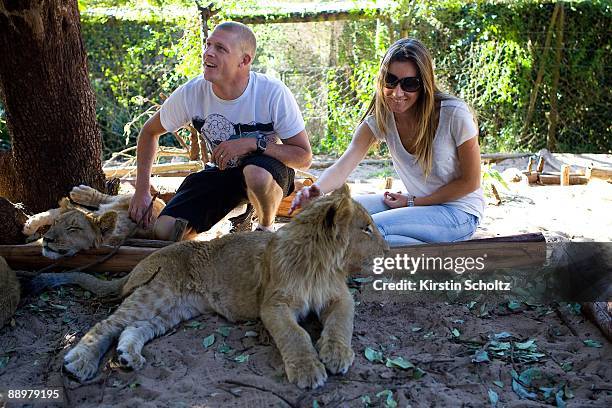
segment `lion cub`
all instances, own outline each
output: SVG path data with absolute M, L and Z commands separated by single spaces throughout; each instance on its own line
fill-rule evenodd
M 63 256 L 71 256 L 84 249 L 94 248 L 104 244 L 113 246 L 122 242 L 135 225 L 127 213 L 132 195 L 125 195 L 111 196 L 100 192 L 88 186 L 81 185 L 73 188 L 69 198 L 78 204 L 98 209 L 92 211 L 73 205 L 68 198 L 62 198 L 59 203 L 60 207 L 34 215 L 28 219 L 24 226 L 23 231 L 24 235 L 32 235 L 42 226 L 51 225 L 50 229 L 43 235 L 43 255 L 49 258 L 56 259 Z M 165 206 L 162 200 L 156 199 L 152 207 L 152 217 L 154 221 Z M 151 229 L 137 229 L 133 236 L 143 238 L 153 238 L 153 233 Z
M 354 312 L 354 303 L 346 283 L 350 268 L 361 267 L 364 261 L 382 253 L 387 246 L 365 209 L 351 198 L 348 187 L 344 187 L 328 196 L 315 200 L 289 223 L 275 233 L 257 232 L 236 233 L 206 242 L 190 241 L 177 243 L 159 250 L 140 262 L 122 283 L 121 294 L 127 296 L 114 314 L 94 326 L 64 358 L 64 368 L 82 382 L 90 378 L 97 372 L 100 359 L 117 337 L 119 364 L 136 370 L 144 366 L 145 360 L 141 353 L 145 343 L 183 321 L 196 317 L 205 311 L 212 310 L 232 321 L 260 318 L 280 350 L 288 380 L 302 388 L 322 386 L 327 378 L 326 369 L 332 373 L 346 373 L 355 358 L 351 346 Z M 311 311 L 318 313 L 324 328 L 315 348 L 308 334 L 297 322 Z M 111 281 L 99 285 L 118 285 Z

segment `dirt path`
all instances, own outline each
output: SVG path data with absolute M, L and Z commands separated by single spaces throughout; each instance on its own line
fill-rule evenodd
M 304 392 L 286 381 L 279 352 L 262 336 L 260 323 L 230 324 L 216 315 L 206 315 L 181 325 L 168 334 L 149 343 L 143 351 L 148 363 L 141 372 L 125 372 L 115 366 L 112 352 L 107 355 L 98 376 L 86 385 L 80 385 L 62 376 L 60 369 L 63 355 L 87 329 L 110 313 L 112 308 L 85 297 L 79 289 L 60 289 L 27 300 L 15 317 L 15 326 L 0 330 L 0 382 L 3 388 L 63 388 L 69 406 L 97 407 L 232 406 L 297 406 L 301 407 L 324 406 L 366 406 L 363 401 L 371 401 L 372 406 L 384 406 L 390 397 L 401 406 L 458 406 L 460 401 L 466 406 L 489 406 L 489 389 L 497 395 L 501 406 L 540 406 L 546 401 L 554 403 L 554 394 L 547 399 L 539 387 L 562 388 L 570 406 L 610 406 L 612 402 L 612 348 L 593 325 L 567 307 L 526 306 L 510 309 L 507 305 L 453 304 L 423 302 L 379 303 L 361 301 L 361 294 L 356 290 L 355 298 L 357 302 L 353 347 L 356 354 L 355 362 L 346 376 L 331 376 L 324 388 Z M 541 374 L 524 392 L 534 392 L 536 401 L 522 400 L 512 386 L 512 370 L 524 375 L 528 368 Z M 402 357 L 416 366 L 406 370 L 366 359 L 366 348 L 382 352 L 382 359 Z M 477 353 L 488 342 L 489 362 L 473 363 Z M 309 321 L 306 325 L 315 338 L 320 330 L 317 324 Z M 215 335 L 215 343 L 207 348 L 203 346 L 203 339 Z M 518 348 L 528 342 L 534 340 L 527 352 Z

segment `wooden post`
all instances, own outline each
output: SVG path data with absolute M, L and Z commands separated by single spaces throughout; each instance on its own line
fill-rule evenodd
M 570 184 L 570 166 L 568 165 L 563 165 L 561 166 L 561 170 L 560 185 L 563 186 L 569 186 Z
M 385 189 L 388 190 L 392 188 L 393 184 L 393 178 L 391 177 L 387 177 L 385 181 Z
M 533 155 L 532 157 L 529 157 L 528 163 L 527 165 L 526 172 L 529 173 L 533 171 L 534 162 L 535 162 Z
M 540 157 L 538 161 L 537 167 L 536 170 L 538 173 L 542 173 L 543 172 L 544 164 L 545 166 L 545 161 L 544 157 Z

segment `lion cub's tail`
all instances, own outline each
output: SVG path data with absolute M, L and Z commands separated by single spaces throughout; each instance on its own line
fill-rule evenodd
M 74 284 L 92 292 L 96 295 L 101 297 L 112 296 L 121 296 L 121 290 L 129 278 L 129 274 L 119 279 L 115 279 L 108 281 L 100 279 L 86 273 L 78 272 L 69 272 L 65 273 L 44 273 L 37 276 L 28 283 L 27 291 L 34 293 L 38 293 L 47 288 L 68 284 Z

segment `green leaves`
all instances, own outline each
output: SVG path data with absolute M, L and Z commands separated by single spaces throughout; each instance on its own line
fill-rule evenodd
M 497 407 L 498 401 L 499 403 L 499 398 L 498 394 L 494 391 L 490 389 L 488 389 L 488 395 L 490 403 L 493 408 Z
M 239 363 L 244 363 L 248 361 L 250 356 L 251 355 L 246 354 L 242 354 L 235 357 L 234 356 L 234 361 L 235 361 Z
M 381 351 L 377 351 L 369 347 L 367 347 L 364 352 L 365 356 L 369 361 L 374 362 L 383 362 L 383 354 Z
M 399 405 L 398 404 L 393 398 L 393 392 L 390 390 L 384 390 L 376 394 L 376 397 L 380 398 L 384 401 L 385 407 L 390 408 L 395 408 Z
M 583 342 L 587 347 L 600 348 L 602 347 L 602 344 L 600 342 L 593 340 L 587 339 L 589 340 L 584 340 Z
M 472 359 L 472 362 L 479 363 L 484 362 L 488 362 L 490 361 L 488 353 L 483 349 L 481 349 L 477 351 Z
M 193 321 L 190 322 L 186 324 L 185 323 L 185 328 L 191 329 L 195 329 L 197 330 L 201 329 L 205 327 L 205 324 L 201 322 Z
M 203 339 L 202 345 L 206 348 L 208 348 L 214 344 L 215 340 L 215 336 L 216 335 L 212 334 Z
M 223 326 L 219 328 L 216 331 L 224 337 L 228 337 L 231 329 L 232 328 L 227 326 Z
M 382 351 L 378 351 L 373 349 L 369 347 L 365 347 L 364 354 L 366 358 L 371 362 L 380 363 L 384 363 L 386 367 L 395 369 L 408 370 L 412 370 L 412 377 L 418 380 L 427 373 L 425 371 L 417 367 L 412 363 L 404 358 L 400 356 L 392 358 L 385 358 Z
M 402 357 L 397 357 L 392 359 L 388 358 L 387 357 L 385 365 L 390 368 L 398 367 L 399 368 L 404 369 L 415 368 L 415 366 L 410 362 L 406 360 Z
M 2 356 L 4 357 L 0 357 L 0 370 L 6 367 L 8 364 L 10 360 L 10 357 L 8 356 Z
M 225 343 L 222 343 L 222 344 L 218 346 L 217 351 L 219 351 L 221 353 L 226 354 L 230 353 L 234 351 L 230 346 Z
M 528 340 L 528 341 L 521 343 L 518 342 L 514 344 L 516 348 L 522 350 L 529 350 L 534 349 L 535 341 L 536 340 Z

